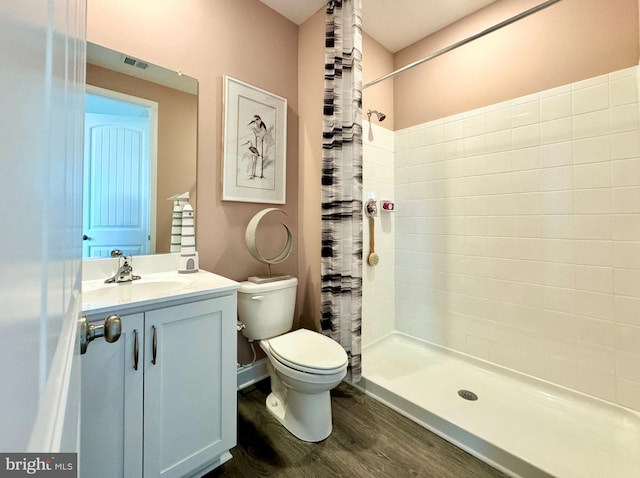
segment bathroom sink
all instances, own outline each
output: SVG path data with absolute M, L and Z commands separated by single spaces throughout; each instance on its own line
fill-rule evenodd
M 130 303 L 130 302 L 161 298 L 178 294 L 183 291 L 187 291 L 192 282 L 188 280 L 145 280 L 144 279 L 126 283 L 102 284 L 98 281 L 83 284 L 82 299 L 84 303 L 99 304 L 105 303 L 116 304 Z

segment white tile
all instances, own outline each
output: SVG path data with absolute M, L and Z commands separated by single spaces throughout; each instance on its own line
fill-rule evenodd
M 540 109 L 538 101 L 531 101 L 529 102 L 512 104 L 512 127 L 515 128 L 540 122 Z
M 616 295 L 614 298 L 614 310 L 615 314 L 614 317 L 616 322 L 637 326 L 640 326 L 640 298 L 631 297 Z
M 419 130 L 411 131 L 408 135 L 408 148 L 413 149 L 422 147 L 426 145 L 426 138 L 424 129 L 417 129 Z
M 509 216 L 491 216 L 492 211 L 488 211 L 489 216 L 487 218 L 488 235 L 496 237 L 513 237 L 515 234 L 515 221 L 513 217 Z
M 472 136 L 481 135 L 486 132 L 485 120 L 485 116 L 484 112 L 480 112 L 471 116 L 466 116 L 463 120 L 463 127 L 464 137 L 468 137 Z
M 640 269 L 640 236 L 636 242 L 627 242 L 617 241 L 613 242 L 613 265 L 618 268 L 629 268 Z
M 486 173 L 487 165 L 487 159 L 486 155 L 476 155 L 478 156 L 464 157 L 464 171 L 467 176 L 481 175 Z
M 611 215 L 576 215 L 574 220 L 575 230 L 575 239 L 596 240 L 608 240 L 612 239 L 612 229 L 613 221 Z
M 637 371 L 640 373 L 640 326 L 631 325 L 619 323 L 615 325 L 615 342 L 616 350 L 639 355 L 636 357 L 637 367 Z M 636 380 L 640 382 L 640 374 Z
M 444 159 L 453 159 L 462 158 L 464 154 L 464 142 L 460 139 L 456 139 L 458 140 L 446 141 L 444 144 Z
M 511 170 L 513 171 L 537 169 L 541 167 L 541 147 L 535 147 L 516 149 L 511 152 Z
M 491 153 L 486 155 L 486 172 L 490 174 L 507 172 L 511 171 L 511 163 L 512 151 L 504 151 L 502 152 Z
M 612 208 L 611 201 L 611 190 L 608 188 L 597 188 L 595 189 L 579 189 L 574 191 L 575 213 L 580 214 L 606 214 L 611 213 Z
M 572 140 L 573 132 L 572 117 L 568 117 L 547 121 L 540 123 L 540 144 L 547 144 L 558 143 Z
M 591 317 L 608 321 L 612 321 L 614 314 L 613 294 L 581 290 L 575 290 L 575 313 L 581 316 Z
M 542 238 L 543 226 L 543 216 L 539 215 L 524 215 L 514 217 L 515 232 L 515 236 L 519 237 L 538 238 Z
M 640 125 L 640 112 L 638 103 L 629 104 L 617 107 L 611 109 L 611 125 L 612 133 L 616 133 L 637 130 Z
M 625 160 L 612 161 L 611 167 L 612 173 L 612 186 L 640 186 L 640 159 L 629 159 Z
M 609 161 L 597 163 L 581 164 L 574 165 L 573 174 L 573 179 L 574 187 L 579 189 L 584 188 L 603 188 L 611 186 L 611 167 Z
M 553 287 L 544 287 L 543 292 L 543 307 L 555 311 L 569 313 L 573 313 L 575 309 L 575 293 L 574 289 Z
M 576 164 L 608 161 L 610 158 L 610 136 L 598 136 L 590 138 L 575 141 L 573 144 L 573 162 Z
M 516 149 L 520 148 L 536 146 L 540 144 L 540 125 L 536 123 L 530 125 L 514 128 L 512 130 L 512 147 Z
M 546 216 L 543 216 L 543 238 L 568 239 L 574 238 L 574 220 L 573 216 L 565 215 L 550 215 Z
M 540 117 L 541 121 L 547 121 L 560 118 L 567 117 L 572 115 L 572 97 L 571 93 L 564 93 L 540 99 Z
M 557 262 L 543 262 L 544 276 L 544 285 L 566 288 L 574 288 L 576 285 L 576 265 Z
M 640 270 L 634 269 L 628 269 L 614 268 L 614 292 L 617 294 L 635 297 L 640 297 Z
M 443 142 L 443 126 L 440 122 L 440 124 L 435 124 L 428 126 L 425 130 L 425 141 L 426 145 L 431 145 L 441 143 Z
M 545 261 L 554 262 L 572 263 L 575 261 L 576 253 L 574 243 L 575 241 L 568 239 L 543 239 L 543 258 Z
M 615 346 L 615 337 L 614 328 L 610 321 L 587 317 L 582 317 L 579 322 L 577 327 L 578 339 L 580 342 L 613 349 Z
M 587 113 L 608 108 L 609 104 L 609 92 L 608 83 L 602 83 L 594 86 L 574 90 L 572 98 L 573 106 L 573 114 L 576 115 Z
M 477 136 L 465 137 L 463 141 L 463 148 L 464 156 L 474 156 L 484 154 L 486 151 L 486 139 L 484 135 L 479 135 Z
M 597 111 L 573 116 L 573 138 L 578 139 L 609 134 L 610 130 L 609 121 L 609 114 L 608 110 Z
M 612 237 L 614 240 L 625 241 L 636 241 L 640 240 L 640 214 L 627 214 L 623 215 L 617 214 L 613 216 L 613 230 Z
M 565 166 L 561 167 L 545 168 L 541 171 L 541 183 L 540 190 L 545 191 L 564 190 L 573 189 L 573 168 L 570 166 Z
M 612 189 L 612 212 L 614 213 L 627 214 L 640 213 L 640 186 L 636 186 L 632 187 L 617 187 Z
M 574 192 L 569 189 L 562 191 L 552 191 L 540 193 L 540 201 L 542 208 L 541 214 L 573 214 L 574 210 Z
M 576 264 L 611 267 L 614 263 L 613 258 L 613 241 L 608 241 L 577 240 L 575 243 L 575 258 Z
M 573 142 L 563 142 L 565 143 L 560 143 L 544 145 L 540 147 L 541 161 L 543 167 L 554 167 L 568 165 L 573 163 Z
M 511 128 L 511 109 L 506 105 L 505 107 L 489 110 L 485 113 L 485 132 L 489 133 L 506 130 Z
M 613 293 L 613 268 L 609 267 L 599 267 L 578 265 L 575 270 L 576 276 L 576 289 L 605 293 Z
M 449 122 L 445 122 L 443 126 L 443 139 L 445 142 L 463 138 L 464 137 L 463 124 L 463 120 L 461 119 L 451 121 Z
M 610 105 L 615 106 L 638 102 L 638 81 L 636 75 L 609 81 L 609 89 Z
M 492 133 L 487 133 L 486 138 L 486 143 L 487 153 L 497 152 L 504 151 L 511 149 L 512 143 L 512 132 L 509 128 L 509 130 L 499 131 Z
M 579 359 L 579 363 L 584 366 L 593 369 L 615 374 L 616 364 L 615 350 L 610 348 L 596 346 L 582 343 L 578 343 L 576 347 Z
M 637 130 L 628 132 L 613 134 L 611 137 L 611 159 L 621 159 L 634 158 L 640 156 L 640 134 Z

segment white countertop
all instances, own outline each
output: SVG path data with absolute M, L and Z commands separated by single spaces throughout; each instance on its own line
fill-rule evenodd
M 133 261 L 134 274 L 140 275 L 141 279 L 125 283 L 104 284 L 104 280 L 114 274 L 117 263 L 117 259 L 91 259 L 83 261 L 82 308 L 85 315 L 132 311 L 148 308 L 171 301 L 190 299 L 202 296 L 219 296 L 234 293 L 239 287 L 239 283 L 219 275 L 202 270 L 194 273 L 177 273 L 178 254 L 162 254 L 150 256 L 134 256 Z

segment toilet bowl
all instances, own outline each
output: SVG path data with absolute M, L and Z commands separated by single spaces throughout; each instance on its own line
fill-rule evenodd
M 266 401 L 267 409 L 284 427 L 301 440 L 312 442 L 322 441 L 331 434 L 332 426 L 330 390 L 336 387 L 346 376 L 348 359 L 345 351 L 338 343 L 323 335 L 306 329 L 290 331 L 293 323 L 293 311 L 295 307 L 295 291 L 298 279 L 293 278 L 276 282 L 261 284 L 243 282 L 238 292 L 238 317 L 245 327 L 241 332 L 251 340 L 258 340 L 267 357 L 272 390 Z

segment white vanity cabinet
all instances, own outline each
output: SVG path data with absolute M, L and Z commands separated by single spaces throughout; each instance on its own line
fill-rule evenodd
M 122 334 L 118 341 L 110 344 L 101 339 L 92 342 L 82 360 L 82 394 L 80 477 L 138 478 L 200 476 L 230 458 L 229 450 L 236 442 L 236 290 L 226 295 L 208 298 L 203 295 L 191 301 L 168 301 L 134 313 L 121 312 Z M 88 320 L 103 320 L 105 316 L 93 317 Z

